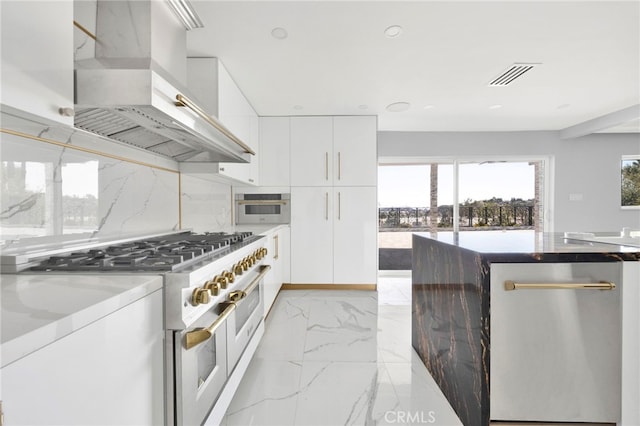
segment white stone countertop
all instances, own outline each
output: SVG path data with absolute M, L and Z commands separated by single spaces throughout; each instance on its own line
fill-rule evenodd
M 162 277 L 158 275 L 123 275 L 101 274 L 92 275 L 68 274 L 4 274 L 0 276 L 1 330 L 1 351 L 0 360 L 3 367 L 33 352 L 154 292 L 162 289 Z

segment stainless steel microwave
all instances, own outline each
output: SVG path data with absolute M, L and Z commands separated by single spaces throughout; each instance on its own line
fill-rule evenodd
M 240 193 L 235 195 L 235 206 L 236 224 L 279 224 L 290 223 L 291 212 L 290 197 L 290 193 L 272 194 L 254 194 Z

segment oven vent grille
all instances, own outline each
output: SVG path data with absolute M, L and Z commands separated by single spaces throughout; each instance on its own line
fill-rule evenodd
M 536 66 L 541 65 L 534 63 L 515 63 L 508 68 L 508 69 L 492 80 L 489 84 L 489 86 L 497 86 L 501 87 L 506 86 L 510 84 L 515 80 Z

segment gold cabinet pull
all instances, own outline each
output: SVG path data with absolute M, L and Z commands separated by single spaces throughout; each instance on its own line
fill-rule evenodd
M 274 238 L 274 252 L 273 259 L 276 260 L 279 258 L 279 235 L 274 235 L 273 240 Z
M 253 150 L 219 122 L 209 115 L 200 107 L 190 99 L 181 94 L 176 94 L 176 106 L 183 106 L 187 107 L 203 119 L 213 127 L 219 131 L 243 149 L 247 153 L 253 155 L 257 155 Z
M 338 192 L 338 220 L 341 220 L 341 192 Z
M 327 191 L 325 194 L 325 220 L 329 221 L 329 212 L 328 201 L 329 195 Z
M 329 163 L 328 156 L 328 152 L 325 152 L 325 180 L 329 181 L 329 174 L 328 161 Z
M 236 305 L 230 302 L 217 319 L 208 327 L 194 330 L 186 333 L 185 339 L 186 349 L 190 349 L 195 346 L 211 338 L 215 332 L 224 322 L 231 313 L 236 309 Z
M 338 152 L 338 180 L 342 179 L 341 178 L 341 154 L 342 153 Z
M 604 281 L 596 283 L 521 283 L 510 280 L 506 280 L 504 284 L 506 291 L 525 289 L 562 289 L 585 290 L 593 289 L 602 290 L 612 290 L 616 288 L 615 283 Z

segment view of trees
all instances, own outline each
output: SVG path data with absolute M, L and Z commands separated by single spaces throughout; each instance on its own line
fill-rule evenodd
M 476 201 L 468 199 L 460 204 L 459 211 L 460 227 L 520 227 L 533 228 L 535 222 L 534 211 L 534 200 L 526 200 L 514 198 L 510 200 L 495 198 L 487 200 Z M 441 228 L 449 228 L 453 226 L 453 205 L 442 205 L 437 207 L 437 223 L 433 224 L 430 215 L 430 208 L 424 207 L 388 207 L 379 209 L 379 224 L 381 228 L 430 228 L 434 227 Z
M 640 206 L 640 159 L 634 160 L 623 160 L 622 165 L 622 179 L 621 194 L 622 206 Z

